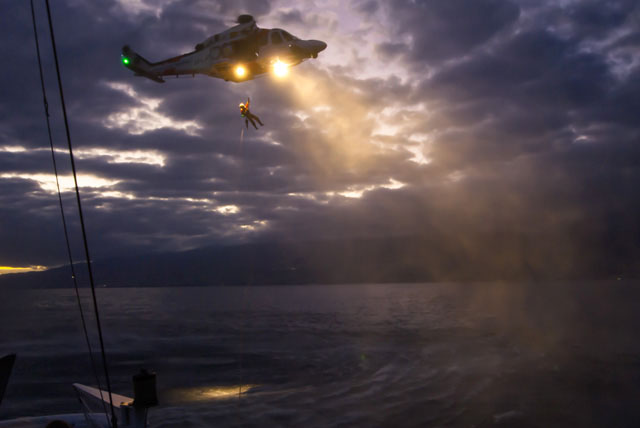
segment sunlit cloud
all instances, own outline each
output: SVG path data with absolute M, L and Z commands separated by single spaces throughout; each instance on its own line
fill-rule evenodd
M 399 133 L 402 128 L 399 124 L 395 123 L 391 123 L 383 120 L 378 120 L 373 132 L 373 136 L 395 136 Z
M 38 174 L 16 173 L 2 173 L 0 178 L 7 179 L 13 179 L 17 178 L 25 180 L 35 181 L 40 187 L 44 191 L 51 193 L 57 193 L 56 179 L 54 174 Z M 90 188 L 101 188 L 113 186 L 119 182 L 118 180 L 112 180 L 88 174 L 80 174 L 78 177 L 78 183 L 79 187 Z M 72 191 L 75 187 L 73 176 L 69 175 L 59 176 L 60 188 L 62 192 L 68 191 Z
M 287 194 L 290 198 L 301 199 L 312 201 L 316 203 L 322 204 L 324 205 L 329 203 L 329 199 L 326 193 L 322 192 L 292 192 Z
M 348 198 L 352 198 L 356 199 L 361 198 L 366 191 L 373 190 L 374 188 L 373 186 L 369 186 L 361 188 L 358 188 L 355 186 L 348 188 L 350 189 L 345 191 L 339 192 L 329 192 L 326 194 L 330 195 L 337 194 L 344 197 Z
M 186 121 L 181 121 L 175 120 L 157 111 L 162 101 L 161 99 L 146 97 L 140 95 L 135 91 L 131 85 L 117 82 L 109 82 L 105 85 L 114 90 L 119 91 L 127 95 L 139 104 L 134 107 L 127 107 L 120 111 L 111 114 L 103 121 L 103 125 L 107 128 L 111 129 L 115 128 L 124 130 L 128 133 L 134 135 L 140 135 L 150 131 L 167 128 L 184 131 L 188 135 L 197 135 L 202 126 L 195 121 L 190 120 Z
M 142 0 L 116 0 L 117 3 L 123 8 L 125 12 L 133 15 L 146 14 L 153 15 L 157 18 L 159 18 L 164 8 L 174 2 L 176 0 L 154 0 L 153 2 L 149 2 Z
M 294 117 L 295 116 L 303 122 L 310 117 L 310 115 L 303 111 L 300 110 L 293 112 Z
M 393 190 L 403 188 L 406 184 L 392 178 L 390 178 L 388 182 L 383 184 L 376 185 L 356 186 L 350 186 L 347 190 L 343 191 L 333 192 L 327 192 L 327 195 L 332 196 L 337 194 L 338 195 L 349 198 L 361 198 L 365 192 L 371 191 L 382 188 L 387 189 Z
M 425 155 L 424 150 L 425 152 L 425 147 L 424 143 L 416 145 L 406 145 L 406 149 L 414 155 L 413 157 L 408 160 L 416 163 L 420 165 L 425 165 L 430 164 L 432 160 Z
M 25 147 L 21 146 L 11 146 L 7 145 L 5 146 L 0 146 L 0 152 L 14 153 L 25 152 L 28 150 Z
M 154 150 L 124 150 L 101 148 L 91 148 L 89 149 L 74 149 L 74 156 L 78 159 L 105 158 L 107 163 L 133 163 L 153 165 L 165 167 L 166 156 L 159 152 Z M 50 148 L 34 148 L 28 149 L 22 146 L 0 146 L 0 152 L 10 153 L 14 153 L 50 151 Z M 57 154 L 63 155 L 68 153 L 68 150 L 58 149 L 54 149 Z
M 214 209 L 217 212 L 224 215 L 228 215 L 237 214 L 239 211 L 239 207 L 235 205 L 225 205 L 223 206 L 219 206 Z
M 166 156 L 156 151 L 150 150 L 132 150 L 128 151 L 124 150 L 116 150 L 101 148 L 93 148 L 89 149 L 74 150 L 76 157 L 81 159 L 102 157 L 106 159 L 108 163 L 133 163 L 153 165 L 163 167 L 165 166 Z
M 302 38 L 311 38 L 325 41 L 328 45 L 327 49 L 321 53 L 322 61 L 316 65 L 321 68 L 340 67 L 348 68 L 355 78 L 387 77 L 393 75 L 405 78 L 408 74 L 406 68 L 401 64 L 382 59 L 376 52 L 376 45 L 386 42 L 403 42 L 395 35 L 391 34 L 390 28 L 381 13 L 372 17 L 373 21 L 366 22 L 361 14 L 354 8 L 352 3 L 339 0 L 329 0 L 315 4 L 311 2 L 305 3 L 305 22 L 288 22 L 284 24 L 279 20 L 292 10 L 283 5 L 278 9 L 281 13 L 263 17 L 260 24 L 265 27 L 283 27 Z
M 466 176 L 462 171 L 457 170 L 447 175 L 447 180 L 453 183 L 457 183 L 463 180 Z
M 344 190 L 320 192 L 307 192 L 289 193 L 288 196 L 296 198 L 308 199 L 317 203 L 325 204 L 329 202 L 330 198 L 335 197 L 336 195 L 348 198 L 359 199 L 367 192 L 382 189 L 387 189 L 391 190 L 400 189 L 406 186 L 407 184 L 391 178 L 387 183 L 366 185 L 357 185 L 349 186 Z
M 101 196 L 105 198 L 125 199 L 132 200 L 137 199 L 134 193 L 126 193 L 118 191 L 106 191 L 101 193 Z M 99 205 L 98 208 L 100 208 Z
M 238 226 L 240 230 L 249 231 L 256 231 L 262 229 L 263 229 L 268 226 L 269 222 L 266 220 L 256 220 L 249 224 L 242 224 Z

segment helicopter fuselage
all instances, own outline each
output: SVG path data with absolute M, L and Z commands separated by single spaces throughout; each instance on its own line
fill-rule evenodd
M 122 63 L 137 74 L 163 83 L 162 77 L 201 74 L 230 81 L 239 82 L 251 80 L 281 66 L 288 67 L 294 66 L 310 58 L 316 58 L 320 52 L 326 48 L 326 43 L 316 40 L 302 40 L 281 29 L 259 29 L 253 20 L 238 25 L 211 37 L 196 45 L 194 51 L 155 63 L 150 63 L 126 46 L 122 49 Z

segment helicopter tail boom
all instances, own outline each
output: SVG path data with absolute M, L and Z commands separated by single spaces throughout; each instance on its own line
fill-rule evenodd
M 134 51 L 128 46 L 124 46 L 122 50 L 122 62 L 124 66 L 134 71 L 136 76 L 142 76 L 159 83 L 164 83 L 165 81 L 158 75 L 152 72 L 152 64 Z

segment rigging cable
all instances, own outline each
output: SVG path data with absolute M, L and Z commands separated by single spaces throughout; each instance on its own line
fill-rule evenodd
M 102 396 L 102 386 L 98 375 L 95 361 L 89 337 L 85 318 L 80 297 L 76 274 L 71 249 L 68 231 L 59 182 L 59 178 L 50 124 L 50 117 L 43 74 L 37 29 L 33 0 L 30 1 L 36 49 L 43 100 L 49 140 L 51 151 L 53 167 L 56 180 L 56 184 L 59 204 L 67 251 L 78 306 L 79 310 L 85 339 L 88 349 L 92 370 L 99 388 L 105 414 L 107 414 L 106 405 Z
M 117 428 L 117 420 L 114 408 L 107 362 L 96 296 L 95 287 L 87 238 L 76 171 L 69 128 L 61 78 L 53 27 L 50 9 L 49 0 L 45 0 L 51 39 L 59 89 L 69 152 L 75 187 L 76 198 L 82 234 L 89 279 L 90 283 L 100 345 L 107 388 L 111 410 L 112 424 L 113 428 Z

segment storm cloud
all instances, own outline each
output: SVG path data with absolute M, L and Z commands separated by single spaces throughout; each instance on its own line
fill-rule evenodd
M 636 195 L 640 182 L 640 70 L 639 5 L 632 1 L 593 2 L 467 1 L 346 2 L 304 3 L 286 1 L 209 2 L 186 0 L 160 2 L 118 1 L 80 2 L 69 0 L 54 3 L 53 17 L 90 241 L 96 258 L 263 240 L 352 239 L 381 236 L 417 236 L 446 247 L 462 263 L 483 253 L 508 266 L 607 263 L 618 257 L 637 261 L 640 247 L 640 204 Z M 0 52 L 9 59 L 4 66 L 0 105 L 0 266 L 54 265 L 66 262 L 57 206 L 28 3 L 12 2 L 5 6 L 7 22 L 0 31 Z M 252 13 L 262 27 L 282 27 L 302 38 L 325 40 L 329 47 L 317 58 L 293 68 L 285 81 L 266 78 L 237 85 L 205 77 L 171 79 L 163 85 L 135 77 L 119 63 L 119 49 L 126 43 L 152 61 L 192 50 L 195 44 L 227 27 L 240 13 Z M 53 131 L 62 176 L 70 176 L 43 4 L 36 2 Z M 266 126 L 257 132 L 244 130 L 236 108 L 247 96 Z M 78 225 L 70 186 L 62 186 L 72 230 Z

